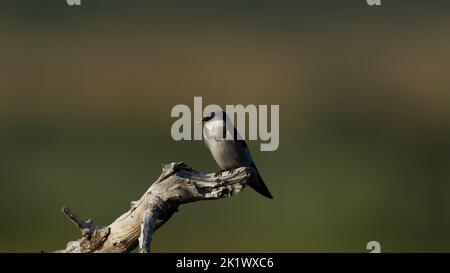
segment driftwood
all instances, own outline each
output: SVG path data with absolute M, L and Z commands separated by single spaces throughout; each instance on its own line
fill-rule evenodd
M 65 249 L 55 252 L 64 253 L 88 253 L 113 252 L 117 253 L 132 252 L 138 245 L 140 252 L 146 253 L 150 252 L 150 245 L 153 233 L 166 222 L 176 212 L 181 204 L 203 200 L 213 200 L 232 196 L 237 194 L 256 176 L 255 169 L 243 167 L 214 174 L 203 174 L 181 162 L 164 165 L 160 176 L 143 195 L 138 201 L 131 202 L 131 209 L 123 214 L 107 227 L 95 226 L 91 220 L 81 221 L 69 208 L 63 208 L 63 212 L 80 230 L 82 235 L 80 239 L 68 243 Z

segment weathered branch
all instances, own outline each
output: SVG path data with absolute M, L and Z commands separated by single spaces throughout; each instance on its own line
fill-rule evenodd
M 203 200 L 213 200 L 236 195 L 256 176 L 255 169 L 243 167 L 231 171 L 217 174 L 203 174 L 181 162 L 164 165 L 160 176 L 150 187 L 138 201 L 131 202 L 131 209 L 119 217 L 111 224 L 105 227 L 95 226 L 91 220 L 81 221 L 69 208 L 63 208 L 63 213 L 80 229 L 82 237 L 76 241 L 69 242 L 65 249 L 56 252 L 68 253 L 111 252 L 123 253 L 133 251 L 139 244 L 139 251 L 145 253 L 150 252 L 150 245 L 153 233 L 166 222 L 176 212 L 181 204 Z

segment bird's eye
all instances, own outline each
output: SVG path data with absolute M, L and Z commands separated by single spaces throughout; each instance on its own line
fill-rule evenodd
M 215 113 L 213 112 L 211 113 L 210 114 L 210 115 L 203 118 L 202 121 L 205 122 L 206 122 L 212 119 L 215 115 Z

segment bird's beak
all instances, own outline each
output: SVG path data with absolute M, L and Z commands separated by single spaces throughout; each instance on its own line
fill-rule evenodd
M 206 116 L 208 117 L 203 117 L 201 122 L 197 122 L 197 124 L 204 124 L 212 118 L 210 117 Z

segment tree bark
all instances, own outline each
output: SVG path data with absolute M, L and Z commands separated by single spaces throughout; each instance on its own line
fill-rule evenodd
M 119 253 L 132 252 L 138 245 L 140 252 L 149 253 L 153 233 L 170 219 L 173 214 L 178 211 L 179 205 L 202 200 L 213 200 L 233 196 L 239 193 L 256 175 L 255 169 L 243 167 L 214 174 L 203 174 L 181 162 L 164 165 L 160 176 L 143 195 L 138 201 L 131 202 L 131 209 L 123 214 L 107 227 L 95 226 L 91 220 L 82 221 L 69 209 L 64 207 L 63 212 L 81 231 L 81 238 L 76 241 L 70 241 L 64 250 L 55 251 L 59 253 L 101 253 L 110 252 Z

